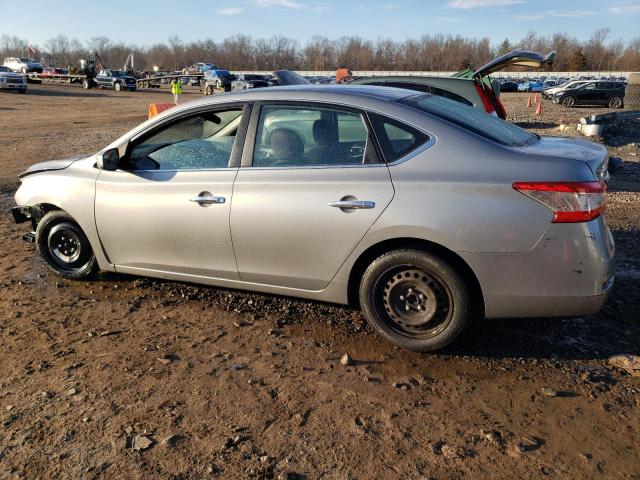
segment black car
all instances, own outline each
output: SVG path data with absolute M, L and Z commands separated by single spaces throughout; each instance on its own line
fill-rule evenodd
M 500 84 L 500 91 L 503 92 L 517 92 L 518 90 L 518 85 L 516 82 L 510 81 L 505 81 Z
M 557 104 L 561 104 L 566 107 L 572 107 L 576 105 L 605 105 L 611 108 L 622 108 L 624 104 L 625 84 L 621 82 L 601 81 L 594 81 L 576 85 L 575 87 L 566 89 L 559 91 L 552 95 L 552 101 Z
M 118 91 L 125 90 L 136 91 L 136 81 L 134 77 L 129 75 L 123 71 L 105 69 L 100 71 L 93 81 L 101 88 L 112 88 Z

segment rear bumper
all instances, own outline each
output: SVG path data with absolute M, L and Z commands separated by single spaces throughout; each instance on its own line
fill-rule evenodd
M 549 317 L 587 315 L 597 313 L 610 295 L 614 284 L 614 248 L 613 238 L 602 216 L 590 222 L 570 224 L 552 224 L 535 248 L 529 252 L 523 253 L 462 254 L 476 274 L 483 290 L 486 316 L 490 318 Z

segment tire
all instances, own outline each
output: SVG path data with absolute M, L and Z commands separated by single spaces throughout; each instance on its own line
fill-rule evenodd
M 617 96 L 612 98 L 611 98 L 608 104 L 609 108 L 616 109 L 622 108 L 623 106 L 623 100 L 621 97 Z
M 566 96 L 561 100 L 561 104 L 566 107 L 569 108 L 575 106 L 576 102 L 576 98 L 572 96 Z
M 41 219 L 36 230 L 36 246 L 38 253 L 50 269 L 61 277 L 76 280 L 86 279 L 95 275 L 98 270 L 97 262 L 88 239 L 79 226 L 70 215 L 63 211 L 51 211 Z
M 390 342 L 405 349 L 422 352 L 437 350 L 449 344 L 461 333 L 468 321 L 471 311 L 471 301 L 467 286 L 456 270 L 440 258 L 425 251 L 408 249 L 391 251 L 375 259 L 365 271 L 361 280 L 359 290 L 359 300 L 364 315 L 368 322 L 377 333 Z
M 27 74 L 27 69 L 26 67 L 22 67 L 21 72 L 23 74 Z
M 82 83 L 83 89 L 89 89 L 90 87 L 90 81 L 88 79 L 84 79 Z
M 118 82 L 117 81 L 114 85 L 114 90 L 118 92 L 120 92 L 122 89 L 122 85 Z

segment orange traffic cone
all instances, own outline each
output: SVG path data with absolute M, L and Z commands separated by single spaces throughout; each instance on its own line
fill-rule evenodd
M 535 113 L 535 115 L 541 115 L 542 113 L 542 103 L 538 103 L 537 106 Z
M 539 103 L 539 97 L 537 92 L 534 97 L 534 101 L 535 103 Z
M 529 94 L 528 99 L 526 106 L 529 108 L 531 108 L 532 104 L 531 101 L 531 97 Z

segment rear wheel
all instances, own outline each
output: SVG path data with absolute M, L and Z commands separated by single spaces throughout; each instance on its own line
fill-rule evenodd
M 576 101 L 575 97 L 571 96 L 567 96 L 562 99 L 562 105 L 569 108 L 574 106 L 576 102 Z
M 93 276 L 98 270 L 97 262 L 88 239 L 79 226 L 70 215 L 62 211 L 53 211 L 46 214 L 40 221 L 36 230 L 36 245 L 38 252 L 49 268 L 62 277 L 70 279 L 84 279 Z
M 360 286 L 359 296 L 362 310 L 370 325 L 384 338 L 401 347 L 416 351 L 432 351 L 443 347 L 450 343 L 460 334 L 467 322 L 470 312 L 470 297 L 464 280 L 448 263 L 433 255 L 419 250 L 396 250 L 383 255 L 370 264 L 363 276 Z
M 611 98 L 608 104 L 609 108 L 616 108 L 614 109 L 622 108 L 623 104 L 623 99 L 620 97 L 615 97 Z

